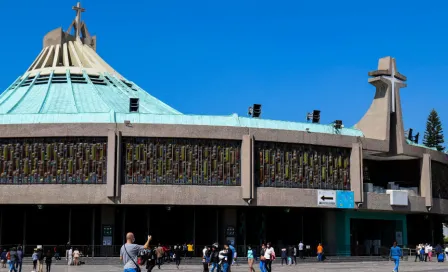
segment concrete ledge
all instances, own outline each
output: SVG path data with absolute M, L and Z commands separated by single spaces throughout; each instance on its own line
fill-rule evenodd
M 137 204 L 141 205 L 146 204 L 169 205 L 204 205 L 237 206 L 242 206 L 247 205 L 242 198 L 242 188 L 239 186 L 211 186 L 189 185 L 140 185 L 121 185 L 121 204 Z
M 284 188 L 259 187 L 256 190 L 256 205 L 259 206 L 300 207 L 317 207 L 317 189 Z
M 57 185 L 43 184 L 41 185 L 0 185 L 0 204 L 112 204 L 113 202 L 108 199 L 106 195 L 106 185 L 86 184 L 87 185 L 77 184 L 61 184 Z
M 433 198 L 433 204 L 432 208 L 430 212 L 432 213 L 441 214 L 448 214 L 448 199 L 445 199 Z
M 425 205 L 425 198 L 416 196 L 409 196 L 408 206 L 390 206 L 390 195 L 384 193 L 384 194 L 373 193 L 369 192 L 370 193 L 364 193 L 364 202 L 362 207 L 360 210 L 366 210 L 386 211 L 409 212 L 419 212 L 428 213 Z

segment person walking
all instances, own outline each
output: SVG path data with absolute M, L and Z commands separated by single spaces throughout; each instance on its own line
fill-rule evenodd
M 253 268 L 254 262 L 254 253 L 250 245 L 248 247 L 247 256 L 249 268 L 249 272 L 255 272 L 255 269 Z
M 45 257 L 46 268 L 46 272 L 50 272 L 51 270 L 52 258 L 53 258 L 52 254 L 50 250 L 48 250 Z
M 73 258 L 74 266 L 78 266 L 79 264 L 80 253 L 78 249 L 76 247 L 75 250 L 73 252 Z
M 228 242 L 229 248 L 230 248 L 233 254 L 232 263 L 229 265 L 234 265 L 238 266 L 237 257 L 237 252 L 235 248 L 229 240 Z M 228 269 L 231 270 L 231 268 Z
M 66 257 L 67 263 L 69 266 L 73 265 L 73 249 L 74 248 L 70 247 L 66 250 Z
M 42 248 L 38 248 L 38 272 L 43 272 L 43 265 L 45 256 L 44 255 L 43 250 Z
M 217 272 L 219 272 L 220 271 L 219 266 L 219 253 L 217 248 L 214 244 L 211 248 L 210 260 L 209 264 L 211 267 L 210 272 L 214 272 L 216 268 Z
M 193 242 L 189 242 L 191 243 L 187 244 L 188 257 L 191 259 L 193 257 L 194 253 Z
M 317 251 L 318 261 L 321 262 L 323 261 L 323 247 L 321 243 L 320 242 L 317 248 Z
M 414 263 L 415 262 L 417 262 L 417 258 L 419 261 L 421 258 L 420 259 L 420 254 L 421 246 L 419 245 L 417 245 L 415 251 L 416 249 L 416 254 Z
M 432 260 L 432 255 L 433 247 L 430 245 L 428 245 L 428 259 L 430 263 Z
M 296 266 L 297 264 L 297 250 L 296 246 L 293 246 L 293 261 Z
M 403 258 L 403 256 L 401 248 L 398 245 L 397 247 L 397 242 L 394 242 L 393 245 L 390 250 L 390 257 L 394 262 L 395 266 L 393 272 L 398 272 L 400 260 L 400 258 Z
M 32 255 L 33 268 L 33 272 L 36 272 L 37 271 L 37 267 L 38 257 L 37 249 L 34 249 L 34 253 Z
M 209 254 L 209 248 L 206 246 L 205 246 L 202 252 L 202 260 L 203 268 L 203 272 L 208 272 L 209 270 L 209 265 L 210 261 Z
M 164 252 L 163 248 L 159 242 L 157 249 L 156 250 L 157 260 L 156 264 L 157 262 L 158 269 L 160 269 L 162 264 L 163 264 L 163 260 Z
M 140 268 L 137 263 L 138 261 L 138 256 L 140 251 L 144 249 L 148 249 L 150 241 L 152 240 L 152 238 L 149 234 L 147 241 L 143 246 L 135 244 L 135 238 L 133 233 L 129 232 L 126 236 L 126 244 L 123 245 L 120 250 L 120 260 L 123 262 L 124 266 L 124 272 L 140 272 Z
M 299 256 L 300 259 L 304 259 L 304 252 L 303 254 L 304 250 L 304 245 L 301 240 L 298 246 Z
M 272 270 L 272 261 L 276 260 L 275 259 L 275 252 L 272 246 L 271 247 L 271 243 L 267 243 L 267 245 L 264 256 L 265 260 L 265 271 L 267 272 L 271 272 Z
M 222 261 L 223 263 L 223 272 L 229 272 L 230 270 L 230 266 L 232 265 L 233 257 L 233 253 L 230 247 L 229 243 L 228 243 L 224 245 L 225 252 L 225 256 Z
M 22 272 L 23 253 L 22 247 L 20 245 L 17 250 L 17 255 L 16 268 L 18 272 Z
M 281 250 L 281 265 L 283 266 L 285 261 L 286 265 L 288 265 L 287 256 L 287 250 L 284 246 Z
M 265 259 L 264 255 L 265 255 L 266 248 L 265 244 L 262 244 L 260 252 L 260 262 L 259 267 L 261 272 L 266 272 L 265 263 Z
M 444 260 L 443 248 L 442 248 L 440 244 L 437 244 L 435 248 L 436 258 L 438 262 L 443 262 Z
M 7 251 L 5 248 L 1 254 L 0 258 L 2 266 L 2 268 L 6 268 L 7 258 Z
M 14 271 L 17 272 L 16 266 L 16 262 L 18 258 L 18 255 L 15 247 L 13 247 L 9 252 L 9 270 L 10 272 Z
M 182 247 L 179 245 L 178 245 L 174 247 L 174 258 L 177 269 L 179 269 L 179 266 L 181 262 L 181 257 L 183 253 Z

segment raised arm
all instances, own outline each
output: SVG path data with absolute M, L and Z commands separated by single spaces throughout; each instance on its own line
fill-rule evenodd
M 144 246 L 145 249 L 148 249 L 151 239 L 152 241 L 152 236 L 150 235 L 148 235 L 148 239 Z

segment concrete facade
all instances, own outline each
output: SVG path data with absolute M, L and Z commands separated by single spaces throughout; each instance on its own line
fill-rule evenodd
M 369 83 L 375 87 L 375 94 L 371 105 L 362 119 L 355 125 L 354 134 L 341 134 L 333 126 L 320 131 L 309 129 L 291 129 L 279 123 L 270 123 L 264 127 L 255 122 L 245 126 L 212 123 L 199 125 L 187 124 L 180 113 L 174 112 L 182 123 L 158 123 L 132 122 L 127 119 L 123 122 L 118 122 L 117 115 L 120 107 L 112 107 L 111 122 L 85 122 L 18 124 L 0 124 L 0 140 L 31 138 L 45 139 L 50 138 L 107 137 L 107 181 L 103 184 L 22 184 L 14 183 L 0 184 L 0 205 L 26 204 L 31 205 L 101 205 L 101 224 L 116 225 L 114 212 L 120 207 L 134 205 L 195 206 L 223 206 L 222 225 L 237 225 L 237 208 L 249 206 L 264 207 L 318 208 L 318 189 L 300 188 L 259 187 L 257 177 L 256 144 L 262 142 L 296 144 L 334 148 L 350 149 L 349 170 L 350 190 L 354 192 L 355 211 L 365 214 L 369 212 L 383 212 L 394 213 L 400 216 L 400 230 L 406 228 L 406 214 L 448 214 L 448 199 L 433 198 L 432 161 L 448 165 L 447 154 L 406 141 L 400 95 L 400 89 L 405 87 L 407 78 L 398 72 L 395 58 L 386 57 L 379 60 L 378 69 L 369 73 Z M 124 180 L 126 168 L 125 139 L 136 138 L 206 139 L 220 141 L 232 140 L 240 143 L 240 183 L 235 186 L 128 184 Z M 43 50 L 24 76 L 22 82 L 31 75 L 35 75 L 33 82 L 37 80 L 37 76 L 62 72 L 93 75 L 114 74 L 120 79 L 122 77 L 95 53 L 96 39 L 88 34 L 86 26 L 80 19 L 81 6 L 77 5 L 77 17 L 71 26 L 75 28 L 76 36 L 57 28 L 45 36 Z M 416 196 L 409 196 L 407 206 L 391 206 L 389 194 L 364 192 L 364 160 L 390 161 L 420 160 L 419 191 Z M 344 243 L 349 243 L 349 230 L 350 218 L 362 218 L 350 211 L 340 217 L 332 209 L 326 209 L 325 225 L 331 226 L 331 222 L 343 221 L 344 230 L 328 227 L 322 231 L 328 239 L 329 246 L 335 249 L 339 243 L 335 237 L 341 232 L 344 236 Z M 135 117 L 139 120 L 140 113 L 121 112 L 127 117 Z M 16 105 L 11 105 L 11 109 L 5 110 L 6 121 L 10 112 L 16 109 Z M 157 102 L 162 109 L 167 105 Z M 166 114 L 168 120 L 173 116 Z M 116 85 L 125 84 L 115 81 Z M 81 32 L 84 39 L 79 38 Z

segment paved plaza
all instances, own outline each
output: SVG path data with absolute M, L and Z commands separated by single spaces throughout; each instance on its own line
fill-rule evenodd
M 298 271 L 311 272 L 323 271 L 336 272 L 348 271 L 359 272 L 369 271 L 388 272 L 392 271 L 393 267 L 392 262 L 360 262 L 358 263 L 353 262 L 349 263 L 312 263 L 302 264 L 295 266 L 282 266 L 277 263 L 273 265 L 273 271 L 296 272 Z M 89 272 L 93 271 L 100 272 L 113 272 L 124 271 L 120 266 L 104 265 L 86 265 L 78 267 L 68 267 L 61 265 L 52 266 L 52 272 Z M 426 271 L 448 271 L 448 263 L 438 263 L 434 262 L 430 263 L 408 262 L 406 261 L 401 264 L 399 272 L 412 271 L 417 271 L 421 272 Z M 182 265 L 178 271 L 174 265 L 166 265 L 160 270 L 156 268 L 152 271 L 176 271 L 198 272 L 202 271 L 202 265 Z M 233 272 L 247 272 L 249 266 L 245 265 L 231 267 Z M 31 271 L 31 267 L 28 265 L 23 268 L 23 271 L 27 272 Z M 9 270 L 0 267 L 0 272 L 5 272 Z M 256 272 L 260 271 L 257 265 Z

